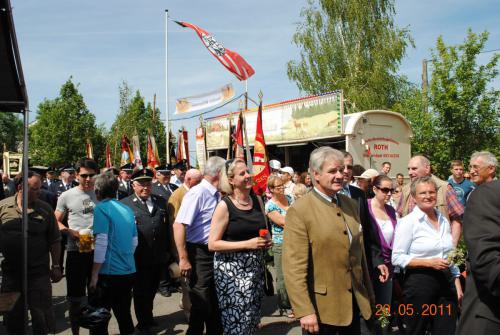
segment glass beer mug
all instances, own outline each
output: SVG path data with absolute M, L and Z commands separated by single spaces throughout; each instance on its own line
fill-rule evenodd
M 79 238 L 78 242 L 79 250 L 80 253 L 85 253 L 92 252 L 93 248 L 93 238 L 92 231 L 89 229 L 83 229 L 79 231 Z

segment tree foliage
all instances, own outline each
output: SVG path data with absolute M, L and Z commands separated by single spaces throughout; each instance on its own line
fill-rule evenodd
M 449 161 L 455 159 L 463 159 L 467 160 L 474 151 L 483 150 L 488 150 L 498 156 L 500 152 L 500 114 L 499 105 L 500 91 L 489 86 L 498 74 L 497 66 L 500 55 L 495 53 L 485 65 L 479 65 L 477 61 L 478 56 L 483 50 L 488 37 L 488 33 L 475 34 L 469 29 L 463 44 L 452 46 L 445 45 L 442 36 L 438 38 L 436 48 L 432 54 L 432 64 L 433 68 L 430 89 L 430 101 L 435 120 L 434 127 L 440 142 L 445 143 L 441 153 L 433 153 L 433 160 L 439 169 L 443 171 L 447 169 Z
M 15 113 L 0 112 L 0 140 L 1 150 L 14 151 L 14 152 L 18 151 L 18 145 L 22 142 L 23 132 L 23 122 L 18 115 L 14 114 Z
M 309 0 L 308 7 L 303 9 L 301 15 L 304 21 L 298 27 L 292 41 L 300 48 L 300 61 L 289 61 L 288 66 L 288 77 L 295 82 L 301 90 L 311 94 L 315 94 L 343 88 L 345 96 L 361 110 L 377 108 L 390 108 L 396 102 L 399 80 L 397 73 L 398 68 L 408 46 L 413 44 L 409 31 L 395 26 L 393 19 L 395 13 L 393 0 L 353 0 L 349 1 L 337 0 Z
M 160 119 L 160 110 L 156 108 L 154 112 L 150 102 L 146 104 L 138 89 L 132 98 L 132 91 L 125 81 L 119 86 L 120 104 L 120 110 L 111 128 L 108 138 L 108 142 L 112 152 L 113 162 L 117 165 L 119 165 L 121 154 L 121 138 L 124 133 L 130 139 L 137 134 L 139 138 L 141 149 L 141 158 L 145 166 L 147 157 L 147 137 L 148 133 L 154 135 L 157 145 L 161 161 L 164 163 L 165 147 L 166 138 L 164 125 Z
M 65 164 L 72 163 L 85 156 L 85 144 L 88 138 L 93 143 L 95 158 L 102 157 L 103 150 L 102 146 L 103 140 L 103 129 L 96 126 L 95 117 L 87 108 L 83 98 L 71 77 L 61 87 L 59 96 L 53 100 L 45 99 L 38 107 L 38 112 L 36 120 L 30 127 L 30 156 L 32 164 L 40 164 L 50 166 L 59 166 Z

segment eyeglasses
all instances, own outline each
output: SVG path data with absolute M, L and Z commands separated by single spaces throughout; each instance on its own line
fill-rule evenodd
M 91 178 L 92 178 L 96 175 L 94 174 L 79 174 L 80 177 L 84 179 Z
M 279 184 L 281 185 L 277 185 L 273 186 L 273 189 L 284 189 L 285 188 L 283 184 Z
M 383 193 L 386 194 L 390 192 L 393 193 L 395 193 L 395 190 L 392 188 L 381 188 L 377 186 L 374 186 L 378 189 Z
M 345 167 L 344 165 L 345 169 L 352 170 L 353 169 L 353 165 L 345 165 Z

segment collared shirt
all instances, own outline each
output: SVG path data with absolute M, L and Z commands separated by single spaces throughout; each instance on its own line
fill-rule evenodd
M 452 238 L 450 225 L 445 217 L 437 210 L 435 210 L 438 220 L 439 230 L 436 230 L 429 220 L 428 216 L 419 207 L 415 207 L 411 213 L 401 219 L 396 226 L 392 255 L 392 265 L 406 268 L 412 259 L 417 258 L 422 259 L 441 258 L 445 259 L 454 248 Z M 450 269 L 454 277 L 458 277 L 460 274 L 459 270 L 454 264 Z
M 340 207 L 339 200 L 337 196 L 337 194 L 335 194 L 333 198 L 324 193 L 320 191 L 319 190 L 318 188 L 314 187 L 314 191 L 316 192 L 323 198 L 330 203 L 333 202 L 336 204 Z M 352 241 L 352 233 L 348 226 L 346 222 L 344 221 L 348 234 L 350 244 Z M 361 224 L 360 227 L 361 229 Z
M 173 175 L 171 178 L 170 183 L 174 184 L 180 187 L 183 184 L 181 180 L 178 179 L 176 175 Z
M 292 200 L 294 200 L 293 191 L 295 185 L 292 181 L 288 181 L 284 186 L 284 194 L 292 197 Z
M 211 221 L 215 208 L 220 199 L 220 195 L 217 189 L 204 178 L 201 183 L 191 188 L 185 195 L 178 213 L 175 222 L 181 223 L 186 226 L 186 241 L 191 243 L 208 244 L 208 239 Z
M 349 183 L 345 183 L 347 184 L 344 184 L 342 189 L 339 192 L 339 193 L 349 197 L 351 197 L 351 194 L 349 188 Z

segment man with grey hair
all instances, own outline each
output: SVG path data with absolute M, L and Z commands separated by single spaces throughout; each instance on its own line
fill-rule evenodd
M 201 335 L 206 325 L 206 333 L 215 335 L 222 334 L 222 329 L 220 318 L 213 274 L 213 260 L 214 254 L 208 250 L 208 238 L 212 216 L 216 206 L 220 199 L 219 184 L 221 171 L 225 166 L 225 160 L 216 156 L 208 158 L 204 171 L 204 176 L 201 182 L 189 190 L 184 197 L 173 226 L 174 236 L 178 254 L 181 274 L 189 280 L 189 295 L 192 304 L 191 308 L 187 335 Z
M 495 179 L 498 162 L 497 158 L 491 153 L 487 151 L 473 153 L 470 160 L 469 168 L 472 181 L 478 186 L 487 182 L 491 182 Z
M 412 181 L 419 177 L 431 176 L 437 187 L 437 202 L 436 207 L 446 218 L 450 223 L 454 245 L 456 246 L 460 238 L 461 232 L 461 218 L 464 212 L 464 206 L 460 203 L 452 186 L 448 183 L 440 179 L 432 174 L 430 161 L 426 157 L 419 155 L 410 158 L 408 165 L 408 173 L 411 180 Z M 403 187 L 402 192 L 398 206 L 397 212 L 401 217 L 405 216 L 411 212 L 415 206 L 415 202 L 410 192 L 410 183 Z
M 363 246 L 363 236 L 357 202 L 338 192 L 343 188 L 344 157 L 341 152 L 329 147 L 319 147 L 310 154 L 309 169 L 314 185 L 313 190 L 295 202 L 289 209 L 286 216 L 286 228 L 284 232 L 283 259 L 283 269 L 287 291 L 294 312 L 300 323 L 303 330 L 308 333 L 333 334 L 339 333 L 360 334 L 360 315 L 367 321 L 372 315 L 371 305 L 374 305 L 374 297 Z M 325 269 L 336 269 L 333 271 L 325 271 Z

